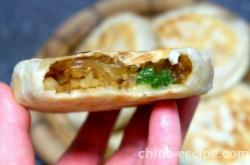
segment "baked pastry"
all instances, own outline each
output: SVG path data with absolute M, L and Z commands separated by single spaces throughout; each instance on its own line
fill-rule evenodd
M 156 44 L 153 33 L 151 24 L 148 19 L 147 19 L 135 14 L 136 13 L 124 12 L 126 13 L 121 13 L 110 17 L 105 20 L 91 32 L 89 36 L 79 45 L 76 52 L 87 51 L 99 50 L 112 51 L 132 51 L 151 50 L 155 48 Z
M 218 97 L 211 99 L 201 101 L 197 109 L 184 142 L 182 150 L 195 153 L 195 157 L 182 157 L 181 161 L 183 165 L 194 165 L 198 164 L 207 165 L 213 164 L 220 165 L 233 165 L 240 164 L 244 165 L 250 163 L 249 150 L 250 152 L 250 138 L 249 140 L 250 132 L 250 120 L 249 122 L 250 108 L 249 104 L 250 102 L 250 89 L 248 85 L 240 83 L 229 90 Z
M 167 47 L 179 47 L 190 46 L 202 52 L 202 54 L 210 54 L 214 68 L 214 82 L 213 89 L 208 94 L 211 96 L 231 88 L 231 87 L 239 82 L 244 76 L 248 69 L 249 57 L 249 37 L 250 35 L 248 25 L 246 22 L 224 9 L 214 5 L 204 4 L 181 8 L 176 10 L 166 12 L 166 13 L 157 17 L 153 21 L 153 27 L 156 37 L 158 43 L 158 47 L 162 48 Z
M 45 59 L 34 59 L 22 61 L 15 66 L 13 75 L 12 86 L 17 101 L 21 104 L 31 109 L 42 111 L 58 112 L 81 111 L 97 111 L 115 109 L 130 106 L 149 103 L 153 101 L 164 99 L 172 99 L 204 94 L 212 87 L 213 70 L 211 64 L 209 56 L 201 55 L 192 48 L 179 48 L 177 49 L 162 49 L 150 51 L 126 52 L 114 52 L 96 51 L 81 53 L 73 56 L 69 56 Z

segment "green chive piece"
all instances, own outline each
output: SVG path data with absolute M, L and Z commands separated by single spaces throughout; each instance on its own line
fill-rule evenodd
M 137 76 L 137 81 L 136 79 L 137 84 L 147 84 L 151 85 L 152 88 L 157 89 L 164 86 L 165 87 L 175 82 L 173 75 L 170 70 L 165 69 L 158 71 L 160 72 L 155 72 L 154 68 L 150 66 L 151 67 L 146 67 L 140 70 Z

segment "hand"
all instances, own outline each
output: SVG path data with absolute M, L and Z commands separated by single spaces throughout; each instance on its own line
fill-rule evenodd
M 147 151 L 156 151 L 156 149 L 167 149 L 172 152 L 177 152 L 180 150 L 182 141 L 185 135 L 190 122 L 199 99 L 198 97 L 189 98 L 173 101 L 160 101 L 150 105 L 140 106 L 126 128 L 123 141 L 119 149 L 110 159 L 104 163 L 109 164 L 166 164 L 173 165 L 178 164 L 178 154 L 170 158 L 168 157 L 161 158 L 145 156 Z M 11 91 L 7 85 L 0 83 L 0 164 L 20 164 L 31 165 L 35 164 L 34 153 L 29 135 L 30 121 L 30 114 L 25 108 L 16 103 Z M 91 113 L 75 139 L 69 148 L 57 163 L 58 165 L 99 164 L 102 162 L 103 154 L 111 131 L 119 111 L 109 111 L 105 112 L 97 112 Z

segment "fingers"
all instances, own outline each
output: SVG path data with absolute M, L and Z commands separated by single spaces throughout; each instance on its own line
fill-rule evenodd
M 148 131 L 149 119 L 152 107 L 151 105 L 146 105 L 144 106 L 138 107 L 138 108 L 130 122 L 125 130 L 124 135 L 124 137 L 121 146 L 117 152 L 108 160 L 106 164 L 110 165 L 112 164 L 116 165 L 117 164 L 125 164 L 123 165 L 131 164 L 135 164 L 138 158 L 138 152 L 144 150 L 147 142 Z
M 169 164 L 173 165 L 178 164 L 178 154 L 175 154 L 180 150 L 181 142 L 181 132 L 179 116 L 176 104 L 174 101 L 162 101 L 155 103 L 150 119 L 149 128 L 148 147 L 143 155 L 144 155 L 144 164 L 160 164 L 158 165 L 165 164 Z M 165 154 L 169 153 L 174 155 L 159 155 L 156 153 L 161 153 Z
M 68 164 L 72 165 L 76 165 L 80 164 L 82 165 L 86 164 L 89 165 L 96 164 L 100 164 L 104 150 L 105 150 L 109 136 L 119 111 L 115 110 L 117 111 L 100 112 L 96 112 L 92 113 L 91 112 L 87 120 L 79 132 L 77 136 L 70 147 L 67 151 L 58 162 L 57 164 L 62 165 L 68 165 Z
M 194 113 L 200 99 L 198 96 L 194 96 L 196 97 L 193 97 L 177 100 L 177 104 L 179 112 L 180 119 L 181 123 L 182 139 L 184 139 L 185 136 L 188 129 Z
M 0 164 L 9 164 L 10 162 L 14 164 L 20 164 L 20 163 L 28 165 L 33 165 L 35 161 L 34 160 L 34 154 L 29 136 L 30 116 L 29 112 L 24 108 L 16 103 L 11 90 L 6 84 L 0 83 L 0 135 L 1 133 L 0 140 Z

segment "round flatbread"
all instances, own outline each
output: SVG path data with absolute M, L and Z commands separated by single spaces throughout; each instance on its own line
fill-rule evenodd
M 155 33 L 158 44 L 158 47 L 177 47 L 190 46 L 195 48 L 206 54 L 210 54 L 211 56 L 215 72 L 214 79 L 214 85 L 212 90 L 207 94 L 212 95 L 230 88 L 243 78 L 248 68 L 249 58 L 249 33 L 248 24 L 241 19 L 233 15 L 227 11 L 217 6 L 206 4 L 194 5 L 196 6 L 187 7 L 168 12 L 155 18 L 153 22 L 153 29 Z
M 131 51 L 150 50 L 155 48 L 155 41 L 153 33 L 150 22 L 147 19 L 133 13 L 127 12 L 112 16 L 103 21 L 97 28 L 92 31 L 85 41 L 78 47 L 77 51 L 89 51 L 96 50 L 117 51 Z
M 239 84 L 230 90 L 219 97 L 210 100 L 202 101 L 198 107 L 183 145 L 183 151 L 189 151 L 196 152 L 196 157 L 182 157 L 182 164 L 194 165 L 198 164 L 207 165 L 205 164 L 222 165 L 237 165 L 245 165 L 250 164 L 250 155 L 246 155 L 250 153 L 250 122 L 249 118 L 250 112 L 250 87 L 244 84 Z M 198 154 L 203 154 L 203 156 L 199 157 Z

